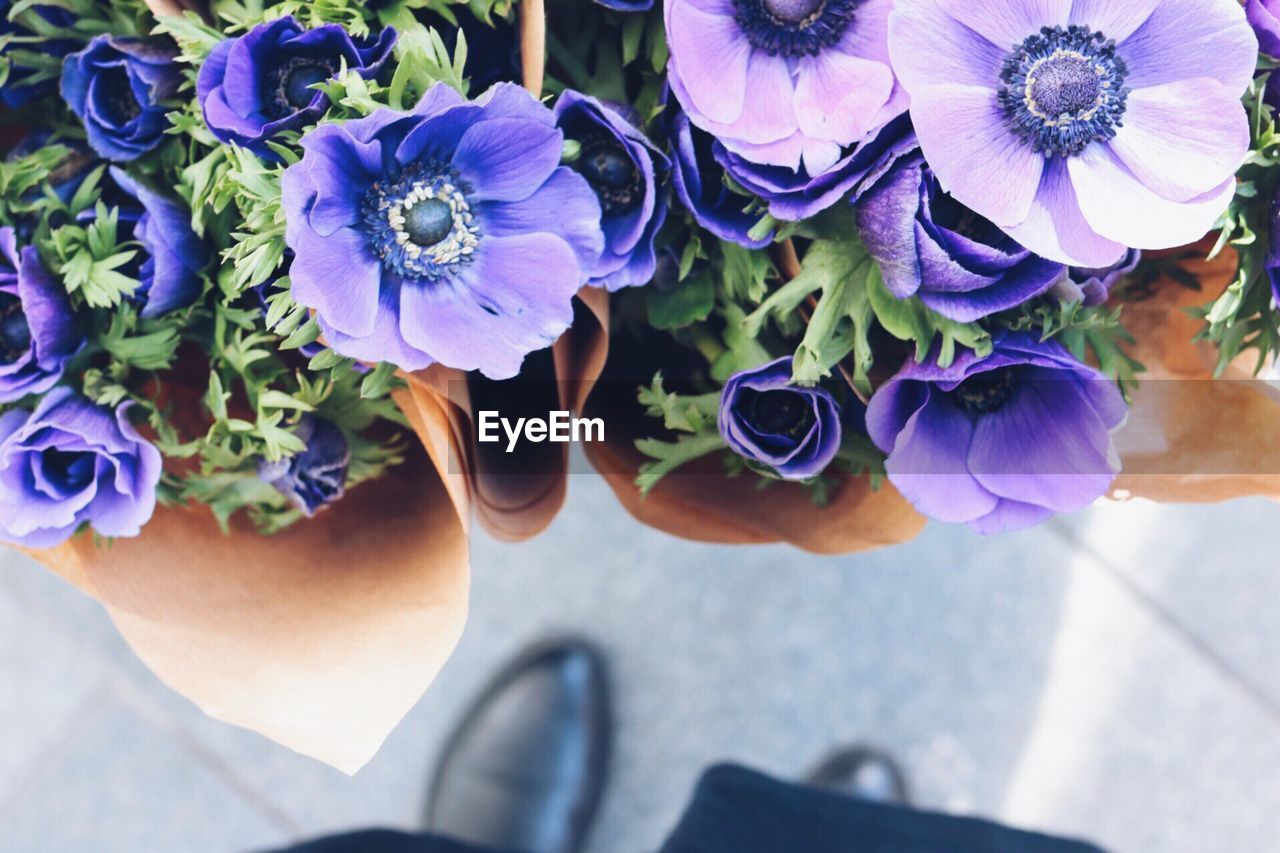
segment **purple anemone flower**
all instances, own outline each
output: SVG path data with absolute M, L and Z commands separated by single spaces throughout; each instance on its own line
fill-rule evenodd
M 600 206 L 587 180 L 560 163 L 563 139 L 551 112 L 518 86 L 500 83 L 476 101 L 470 101 L 442 83 L 429 90 L 411 114 L 381 110 L 362 120 L 321 126 L 303 137 L 304 157 L 282 176 L 287 243 L 295 255 L 290 271 L 294 299 L 314 310 L 327 343 L 342 355 L 417 370 L 437 362 L 462 370 L 479 370 L 491 378 L 514 377 L 526 355 L 551 344 L 572 323 L 572 297 L 594 267 L 603 247 Z
M 46 393 L 33 412 L 12 410 L 0 416 L 0 541 L 36 548 L 53 547 L 71 537 L 82 524 L 89 524 L 98 534 L 109 537 L 135 537 L 154 512 L 163 459 L 157 449 L 138 434 L 128 420 L 129 402 L 112 411 L 97 406 L 63 386 Z
M 714 135 L 729 150 L 753 162 L 821 175 L 841 159 L 845 148 L 860 141 L 906 109 L 907 99 L 891 71 L 887 46 L 887 24 L 893 0 L 667 0 L 664 11 L 670 58 L 668 68 L 671 88 L 694 124 Z
M 986 534 L 1031 527 L 1056 513 L 1077 512 L 1105 494 L 1121 465 L 1111 437 L 1127 418 L 1127 407 L 1118 389 L 1104 374 L 1079 362 L 1056 341 L 1041 342 L 1026 333 L 1004 332 L 996 338 L 993 353 L 984 359 L 966 350 L 947 368 L 911 360 L 871 398 L 867 413 L 868 433 L 888 457 L 886 465 L 890 480 L 921 513 L 941 521 L 966 523 L 975 531 Z
M 1235 174 L 1250 147 L 1249 123 L 1240 100 L 1254 73 L 1258 43 L 1237 0 L 925 0 L 897 0 L 890 22 L 890 49 L 899 78 L 911 96 L 911 113 L 925 156 L 944 189 L 1040 256 L 1075 266 L 1102 267 L 1119 262 L 1128 247 L 1157 249 L 1192 243 L 1210 229 L 1235 192 Z
M 721 395 L 718 424 L 721 435 L 732 450 L 747 460 L 766 467 L 786 480 L 805 480 L 821 474 L 834 459 L 841 444 L 841 419 L 839 407 L 831 393 L 819 386 L 808 387 L 791 384 L 792 357 L 784 357 L 763 366 L 736 374 L 727 381 Z
M 803 167 L 798 170 L 755 163 L 729 151 L 719 144 L 715 145 L 715 157 L 734 180 L 768 202 L 769 213 L 777 219 L 792 221 L 811 217 L 871 184 L 890 168 L 898 157 L 918 148 L 908 116 L 901 115 L 860 143 L 848 149 L 838 162 L 825 171 L 812 175 Z
M 204 287 L 202 274 L 210 259 L 209 248 L 192 230 L 190 212 L 183 203 L 160 194 L 134 180 L 118 167 L 110 167 L 109 182 L 104 189 L 105 202 L 116 207 L 120 241 L 136 241 L 142 248 L 126 272 L 139 278 L 140 285 L 133 295 L 133 301 L 141 306 L 141 317 L 154 318 L 190 305 L 198 299 Z M 88 210 L 81 216 L 90 220 L 95 212 Z
M 0 226 L 0 403 L 14 402 L 28 395 L 41 393 L 53 387 L 62 376 L 68 361 L 82 346 L 84 342 L 65 289 L 44 267 L 36 249 L 31 246 L 17 247 L 14 228 Z
M 724 179 L 726 170 L 716 159 L 716 148 L 723 149 L 711 136 L 693 126 L 684 112 L 672 103 L 667 110 L 667 122 L 671 148 L 672 182 L 676 195 L 698 224 L 720 239 L 737 243 L 748 248 L 761 248 L 772 242 L 772 234 L 754 241 L 748 234 L 758 224 L 761 215 L 747 211 L 754 199 L 729 190 Z
M 346 68 L 368 78 L 376 76 L 390 55 L 397 36 L 393 28 L 386 28 L 371 40 L 354 40 L 340 25 L 328 24 L 307 31 L 290 15 L 257 26 L 241 37 L 221 41 L 210 53 L 197 78 L 197 93 L 208 128 L 219 140 L 240 145 L 263 155 L 274 156 L 264 143 L 282 131 L 298 129 L 320 117 L 328 105 L 327 96 L 313 86 L 331 80 L 345 63 Z
M 1102 268 L 1089 268 L 1071 267 L 1067 269 L 1067 275 L 1054 289 L 1064 301 L 1080 302 L 1088 307 L 1103 305 L 1109 297 L 1112 289 L 1124 278 L 1136 270 L 1142 259 L 1142 251 L 1130 249 L 1118 264 Z
M 567 138 L 581 143 L 580 155 L 574 164 L 575 170 L 585 178 L 597 195 L 602 213 L 601 225 L 605 239 L 604 250 L 590 272 L 588 283 L 612 291 L 631 286 L 647 284 L 652 278 L 655 264 L 654 239 L 667 216 L 667 201 L 660 185 L 670 171 L 669 161 L 617 108 L 571 90 L 566 90 L 560 95 L 555 107 L 556 122 Z
M 342 430 L 330 421 L 306 414 L 295 429 L 295 435 L 307 446 L 304 450 L 290 457 L 274 462 L 261 461 L 258 472 L 259 478 L 277 489 L 308 517 L 313 516 L 318 510 L 342 497 L 344 493 L 351 452 L 348 440 Z
M 85 127 L 89 144 L 102 158 L 118 162 L 130 161 L 152 150 L 161 144 L 170 125 L 165 102 L 175 94 L 183 77 L 175 61 L 176 49 L 170 45 L 133 38 L 102 35 L 94 38 L 84 49 L 65 57 L 61 82 L 62 97 Z
M 887 289 L 901 300 L 917 295 L 927 307 L 958 322 L 971 322 L 1021 304 L 1048 291 L 1065 275 L 1065 266 L 1031 254 L 1008 235 L 943 192 L 938 181 L 917 150 L 906 156 L 896 155 L 893 167 L 862 192 L 856 203 L 856 221 L 862 240 L 881 268 Z
M 1258 38 L 1261 52 L 1273 56 L 1280 56 L 1280 0 L 1245 0 L 1246 15 Z

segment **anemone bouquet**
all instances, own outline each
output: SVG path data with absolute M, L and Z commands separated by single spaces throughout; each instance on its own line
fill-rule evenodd
M 1 4 L 0 81 L 6 152 L 0 167 L 0 541 L 30 550 L 105 601 L 142 656 L 168 681 L 214 713 L 349 768 L 359 766 L 430 679 L 456 640 L 465 608 L 467 513 L 512 539 L 541 530 L 563 499 L 565 455 L 542 454 L 547 469 L 479 447 L 475 409 L 555 404 L 602 416 L 607 438 L 587 455 L 639 518 L 689 537 L 849 551 L 905 540 L 929 517 L 991 533 L 1027 527 L 1124 489 L 1140 494 L 1210 428 L 1187 413 L 1227 409 L 1142 390 L 1142 371 L 1199 379 L 1241 369 L 1240 353 L 1254 348 L 1261 371 L 1280 349 L 1274 54 L 1280 47 L 1280 6 L 1268 0 L 580 0 L 191 0 L 30 0 Z M 1246 408 L 1252 429 L 1280 422 L 1255 396 L 1222 404 Z M 336 701 L 347 710 L 325 723 L 296 709 Z M 1145 408 L 1154 413 L 1136 442 L 1124 430 Z M 369 693 L 377 713 L 338 698 Z M 316 650 L 343 643 L 345 666 Z M 1265 477 L 1235 491 L 1274 490 Z

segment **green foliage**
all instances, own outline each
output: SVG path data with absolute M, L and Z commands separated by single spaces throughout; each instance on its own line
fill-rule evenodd
M 1241 353 L 1252 350 L 1257 352 L 1256 367 L 1259 371 L 1280 353 L 1280 311 L 1276 311 L 1266 267 L 1269 255 L 1273 251 L 1271 209 L 1280 187 L 1280 135 L 1277 131 L 1274 111 L 1265 101 L 1264 95 L 1269 75 L 1264 74 L 1252 83 L 1245 99 L 1250 115 L 1253 139 L 1251 151 L 1240 173 L 1236 194 L 1221 222 L 1220 240 L 1214 250 L 1215 255 L 1229 246 L 1236 248 L 1240 259 L 1237 275 L 1222 295 L 1198 313 L 1205 323 L 1201 337 L 1219 347 L 1219 373 Z

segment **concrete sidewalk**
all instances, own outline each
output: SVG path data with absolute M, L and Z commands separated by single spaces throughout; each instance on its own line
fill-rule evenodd
M 1260 500 L 1206 508 L 1108 505 L 1027 533 L 986 540 L 937 524 L 910 545 L 868 555 L 820 559 L 782 547 L 731 549 L 682 543 L 633 523 L 595 477 L 573 477 L 569 505 L 549 533 L 522 547 L 475 541 L 473 614 L 461 646 L 439 680 L 370 765 L 353 780 L 247 733 L 209 721 L 138 665 L 96 605 L 13 552 L 0 553 L 0 728 L 0 849 L 7 851 L 229 851 L 261 849 L 320 833 L 371 825 L 414 826 L 432 761 L 456 715 L 497 666 L 528 641 L 564 628 L 595 638 L 611 656 L 620 716 L 619 751 L 592 853 L 632 853 L 654 847 L 677 815 L 701 767 L 717 760 L 734 759 L 786 777 L 800 775 L 834 744 L 864 739 L 904 757 L 920 804 L 1091 839 L 1117 853 L 1278 853 L 1280 844 L 1280 571 L 1275 546 L 1280 507 Z

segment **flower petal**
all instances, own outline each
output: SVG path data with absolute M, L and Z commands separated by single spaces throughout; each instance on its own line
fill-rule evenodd
M 887 473 L 894 486 L 923 514 L 944 522 L 968 522 L 986 515 L 997 506 L 997 498 L 980 484 L 966 468 L 966 458 L 974 427 L 968 416 L 948 400 L 934 397 L 908 420 L 886 462 Z
M 342 228 L 327 236 L 305 233 L 289 243 L 295 254 L 290 270 L 293 296 L 299 304 L 315 309 L 330 326 L 350 336 L 361 337 L 372 333 L 378 308 L 379 286 L 383 272 L 381 261 L 370 252 L 367 235 L 357 228 Z
M 1199 78 L 1136 90 L 1129 95 L 1124 123 L 1110 145 L 1122 163 L 1147 186 L 1171 201 L 1186 201 L 1218 187 L 1240 168 L 1248 151 L 1251 137 L 1248 117 L 1238 98 L 1217 81 L 1210 78 Z
M 814 56 L 807 56 L 800 60 L 794 94 L 794 112 L 801 131 L 808 136 L 845 145 L 861 140 L 870 130 L 879 110 L 889 98 L 894 84 L 893 75 L 888 65 L 829 50 Z
M 1026 38 L 1039 32 L 1042 27 L 1066 26 L 1071 10 L 1071 0 L 937 0 L 938 5 L 956 20 L 983 36 L 999 47 L 1009 49 L 1021 44 Z
M 1163 0 L 1123 0 L 1119 3 L 1114 0 L 1074 0 L 1069 18 L 1069 24 L 1087 26 L 1096 32 L 1100 32 L 1108 39 L 1120 42 L 1127 38 L 1147 20 Z
M 517 201 L 527 198 L 543 185 L 559 164 L 562 152 L 563 134 L 558 128 L 519 118 L 500 118 L 477 122 L 463 134 L 454 153 L 452 164 L 474 189 L 468 196 L 473 201 Z
M 1223 83 L 1230 92 L 1242 95 L 1254 76 L 1259 43 L 1237 0 L 1163 0 L 1144 24 L 1121 44 L 1117 52 L 1130 67 L 1126 85 L 1135 90 L 1165 83 L 1202 77 L 1211 77 Z
M 1001 68 L 1009 46 L 995 44 L 957 21 L 945 12 L 937 0 L 897 0 L 889 25 L 889 50 L 894 70 L 905 87 L 913 93 L 927 86 L 944 82 L 998 88 Z
M 701 115 L 715 122 L 727 124 L 736 121 L 744 111 L 748 61 L 752 51 L 750 45 L 731 14 L 712 14 L 697 7 L 687 0 L 668 0 L 665 7 L 666 26 L 670 47 L 673 76 L 678 76 L 690 102 L 684 105 L 694 116 Z
M 1026 220 L 1038 190 L 1045 165 L 1044 157 L 1022 141 L 1009 130 L 995 90 L 971 86 L 939 85 L 927 86 L 913 96 L 911 115 L 925 156 L 944 189 L 962 203 L 998 225 L 1012 225 Z
M 1151 189 L 1121 163 L 1109 146 L 1095 144 L 1068 161 L 1067 167 L 1082 212 L 1090 227 L 1099 234 L 1127 247 L 1146 249 L 1170 248 L 1194 242 L 1208 232 L 1229 203 L 1235 192 L 1235 178 L 1229 176 L 1223 184 L 1200 197 L 1184 202 L 1170 201 Z M 1110 259 L 1112 263 L 1119 260 L 1121 253 Z M 1092 263 L 1075 265 L 1098 266 Z
M 1026 220 L 1014 226 L 1004 226 L 1004 230 L 1026 248 L 1044 258 L 1070 265 L 1086 267 L 1106 267 L 1118 262 L 1126 253 L 1126 246 L 1100 235 L 1086 219 L 1081 209 L 1065 163 L 1058 157 L 1047 164 L 1034 202 Z

